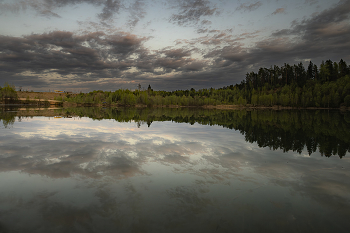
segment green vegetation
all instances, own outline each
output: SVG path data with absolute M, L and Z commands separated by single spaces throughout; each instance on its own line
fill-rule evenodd
M 336 108 L 343 106 L 349 106 L 350 90 L 350 67 L 341 59 L 339 63 L 329 60 L 322 62 L 319 68 L 310 61 L 306 71 L 302 63 L 292 66 L 285 64 L 281 67 L 276 66 L 269 68 L 260 68 L 258 73 L 251 72 L 246 74 L 246 78 L 238 86 L 244 99 L 249 103 L 253 105 L 271 106 L 276 105 L 298 107 L 313 107 Z
M 1 102 L 7 103 L 11 103 L 17 100 L 17 92 L 15 91 L 15 87 L 14 85 L 10 85 L 7 83 L 5 83 L 4 87 L 0 87 L 0 96 Z
M 350 67 L 341 59 L 339 63 L 328 60 L 321 64 L 319 68 L 310 61 L 307 69 L 305 69 L 302 63 L 294 65 L 285 64 L 281 67 L 276 66 L 268 68 L 260 68 L 258 73 L 251 72 L 246 74 L 246 78 L 239 84 L 216 89 L 215 88 L 195 90 L 192 87 L 190 90 L 162 91 L 154 91 L 149 84 L 147 90 L 141 90 L 141 84 L 135 91 L 119 89 L 113 92 L 95 91 L 88 93 L 82 93 L 75 96 L 68 95 L 60 99 L 62 101 L 74 102 L 82 105 L 97 105 L 95 104 L 132 106 L 136 105 L 159 106 L 169 106 L 173 105 L 182 106 L 227 105 L 253 106 L 265 106 L 304 107 L 338 108 L 342 106 L 350 107 Z
M 196 106 L 211 105 L 215 105 L 219 103 L 214 96 L 210 97 L 203 95 L 199 92 L 192 90 L 192 92 L 188 91 L 176 91 L 172 92 L 160 91 L 154 91 L 151 89 L 143 91 L 137 90 L 133 91 L 120 89 L 113 92 L 94 91 L 89 93 L 81 93 L 73 97 L 66 97 L 66 101 L 86 105 L 103 104 L 110 105 L 114 103 L 119 105 L 126 106 L 142 105 L 151 106 L 169 106 L 173 105 L 184 106 Z

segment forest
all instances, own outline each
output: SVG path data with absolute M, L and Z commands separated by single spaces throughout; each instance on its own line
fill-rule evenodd
M 77 95 L 72 95 L 68 94 L 64 97 L 60 97 L 58 100 L 76 103 L 83 105 L 91 105 L 98 104 L 111 105 L 116 104 L 124 106 L 144 105 L 151 106 L 172 106 L 170 105 L 183 106 L 226 105 L 255 106 L 267 106 L 300 107 L 305 108 L 310 107 L 329 108 L 350 107 L 350 67 L 342 59 L 338 62 L 334 62 L 330 60 L 321 63 L 319 67 L 310 61 L 306 69 L 302 63 L 292 65 L 286 64 L 280 67 L 275 65 L 268 68 L 260 68 L 257 73 L 253 72 L 247 73 L 245 79 L 239 84 L 227 86 L 216 89 L 213 88 L 196 90 L 192 88 L 188 90 L 162 91 L 156 91 L 149 85 L 147 89 L 142 88 L 140 83 L 135 90 L 121 89 L 108 92 L 99 90 L 87 93 L 81 93 Z

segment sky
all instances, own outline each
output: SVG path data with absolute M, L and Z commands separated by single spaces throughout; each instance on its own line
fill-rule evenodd
M 303 62 L 306 67 L 310 60 L 318 65 L 323 61 L 330 59 L 337 62 L 342 59 L 350 63 L 350 0 L 301 0 L 289 1 L 285 0 L 247 1 L 218 0 L 52 0 L 0 0 L 0 86 L 8 83 L 24 90 L 45 91 L 61 90 L 77 92 L 88 92 L 94 90 L 113 91 L 119 89 L 136 89 L 139 83 L 143 89 L 150 85 L 155 90 L 165 90 L 217 88 L 241 82 L 249 71 L 257 72 L 260 67 L 281 66 L 285 63 L 294 64 Z

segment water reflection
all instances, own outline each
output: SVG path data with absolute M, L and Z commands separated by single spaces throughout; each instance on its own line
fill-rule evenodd
M 165 108 L 153 109 L 116 109 L 106 108 L 102 109 L 96 108 L 70 108 L 68 109 L 60 109 L 49 111 L 16 111 L 2 110 L 1 117 L 4 127 L 10 127 L 14 122 L 15 116 L 20 121 L 21 117 L 36 116 L 44 114 L 44 115 L 64 117 L 68 118 L 73 116 L 88 117 L 95 120 L 110 119 L 120 122 L 137 122 L 137 128 L 146 124 L 149 128 L 153 122 L 164 121 L 171 121 L 181 123 L 189 123 L 192 125 L 196 123 L 204 125 L 219 125 L 226 128 L 238 130 L 244 135 L 247 142 L 256 143 L 261 147 L 268 147 L 273 150 L 277 149 L 281 149 L 285 152 L 294 151 L 301 154 L 305 147 L 310 155 L 318 150 L 322 156 L 328 157 L 334 155 L 338 155 L 341 159 L 350 150 L 350 112 L 344 112 L 325 110 L 284 110 L 280 111 L 268 110 L 238 110 L 234 111 L 222 110 L 194 109 L 183 108 L 179 109 L 169 109 Z
M 317 133 L 346 141 L 347 116 L 343 113 L 334 124 L 327 121 L 327 113 L 312 113 L 310 117 L 300 112 L 282 113 L 293 119 L 289 126 L 281 116 L 275 116 L 268 112 L 234 112 L 182 110 L 127 110 L 121 111 L 106 109 L 100 112 L 95 109 L 50 110 L 50 117 L 39 116 L 41 112 L 6 112 L 14 117 L 1 117 L 4 126 L 0 130 L 0 232 L 151 232 L 256 232 L 260 231 L 281 232 L 327 232 L 331 231 L 346 232 L 350 226 L 347 220 L 350 216 L 350 179 L 349 175 L 350 163 L 347 151 L 340 160 L 337 156 L 321 157 L 322 151 Z M 269 144 L 281 136 L 270 136 L 273 140 L 261 146 L 263 132 L 286 132 L 292 134 L 302 129 L 300 125 L 317 124 L 319 129 L 327 128 L 321 124 L 325 122 L 330 126 L 337 125 L 340 131 L 331 129 L 326 132 L 310 132 L 318 143 L 310 158 L 308 148 L 294 151 L 293 147 L 285 153 L 277 147 L 270 151 Z M 276 120 L 258 121 L 253 119 L 265 119 L 269 116 Z M 54 116 L 72 116 L 72 118 L 54 118 Z M 95 116 L 85 117 L 90 110 Z M 253 136 L 256 131 L 260 132 L 261 136 Z M 306 123 L 306 116 L 313 120 Z M 109 118 L 104 115 L 114 112 Z M 282 129 L 276 128 L 278 121 Z M 275 123 L 275 129 L 268 127 Z M 302 121 L 295 117 L 302 116 Z

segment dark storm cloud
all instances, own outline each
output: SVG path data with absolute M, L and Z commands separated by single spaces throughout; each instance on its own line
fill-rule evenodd
M 339 26 L 332 31 L 331 28 L 327 28 L 330 26 L 337 26 L 335 25 L 343 23 L 345 24 L 340 26 L 349 26 L 350 10 L 350 0 L 342 0 L 333 8 L 326 10 L 315 16 L 309 19 L 305 19 L 300 22 L 294 21 L 291 29 L 286 29 L 278 31 L 274 34 L 275 36 L 294 35 L 299 35 L 301 34 L 317 36 L 326 36 L 335 31 L 339 31 L 339 33 L 343 33 L 339 30 Z
M 13 72 L 8 72 L 0 71 L 0 80 L 10 83 L 15 83 L 16 85 L 16 87 L 24 87 L 28 90 L 29 90 L 28 87 L 43 88 L 44 88 L 48 87 L 52 85 L 48 80 L 42 79 L 36 76 L 37 75 L 33 75 L 27 74 L 29 75 L 24 74 L 18 75 L 11 73 Z
M 121 55 L 124 59 L 125 58 L 129 55 L 131 55 L 134 51 L 135 53 L 137 49 L 141 47 L 143 41 L 148 40 L 145 38 L 139 38 L 135 35 L 127 33 L 122 33 L 124 34 L 117 34 L 109 36 L 107 36 L 105 41 L 101 44 L 105 44 L 109 46 L 109 51 L 115 54 Z
M 242 10 L 245 11 L 253 11 L 257 9 L 261 6 L 262 6 L 262 4 L 259 0 L 258 2 L 250 4 L 244 3 L 243 3 L 238 7 L 235 9 L 238 11 Z
M 29 71 L 38 73 L 52 69 L 61 74 L 95 72 L 106 69 L 124 69 L 130 67 L 133 63 L 129 60 L 129 56 L 137 51 L 142 45 L 146 38 L 140 38 L 132 34 L 122 32 L 112 35 L 107 35 L 102 32 L 89 33 L 84 35 L 76 35 L 71 32 L 58 31 L 48 33 L 25 36 L 21 38 L 5 36 L 0 36 L 0 57 L 1 65 L 7 68 L 4 70 L 8 72 L 19 73 L 25 71 Z
M 184 25 L 193 23 L 197 23 L 199 22 L 201 17 L 206 16 L 212 16 L 215 14 L 219 14 L 219 12 L 217 8 L 213 7 L 210 6 L 210 2 L 206 0 L 178 0 L 178 7 L 177 5 L 178 10 L 179 10 L 177 14 L 173 14 L 170 19 L 170 21 L 179 25 Z
M 300 58 L 310 56 L 317 58 L 324 57 L 324 59 L 348 59 L 350 58 L 347 52 L 350 48 L 350 26 L 349 22 L 350 16 L 350 1 L 340 1 L 335 7 L 324 11 L 317 15 L 309 19 L 305 19 L 300 22 L 293 22 L 293 23 L 290 29 L 285 29 L 277 31 L 272 35 L 276 38 L 284 38 L 285 44 L 284 48 L 277 49 L 276 45 L 272 45 L 275 49 L 282 51 L 287 49 L 287 53 L 295 55 L 299 54 Z M 288 40 L 287 38 L 292 36 L 298 38 L 297 40 Z M 261 47 L 259 44 L 257 47 Z
M 124 79 L 126 78 L 131 81 L 134 77 L 125 75 L 122 72 L 131 68 L 139 66 L 142 71 L 153 72 L 155 59 L 148 51 L 142 48 L 143 43 L 148 38 L 141 38 L 129 33 L 120 32 L 110 35 L 101 32 L 97 32 L 78 35 L 70 32 L 58 31 L 48 33 L 28 35 L 20 38 L 16 37 L 0 36 L 0 73 L 1 85 L 6 82 L 28 89 L 56 87 L 78 90 L 109 89 L 117 85 L 106 81 L 99 83 L 102 79 L 118 77 Z M 129 88 L 120 84 L 119 88 Z
M 249 56 L 248 49 L 244 48 L 241 43 L 235 42 L 228 46 L 222 47 L 224 48 L 216 49 L 212 50 L 203 57 L 208 58 L 213 58 L 215 62 L 214 61 L 215 66 L 220 67 L 224 67 L 230 65 L 235 62 L 241 64 L 239 65 L 243 65 L 245 60 L 249 59 Z
M 140 71 L 145 72 L 153 72 L 155 67 L 154 66 L 154 62 L 157 56 L 155 55 L 151 55 L 147 52 L 149 51 L 144 51 L 139 54 L 139 58 L 136 62 L 135 65 Z

